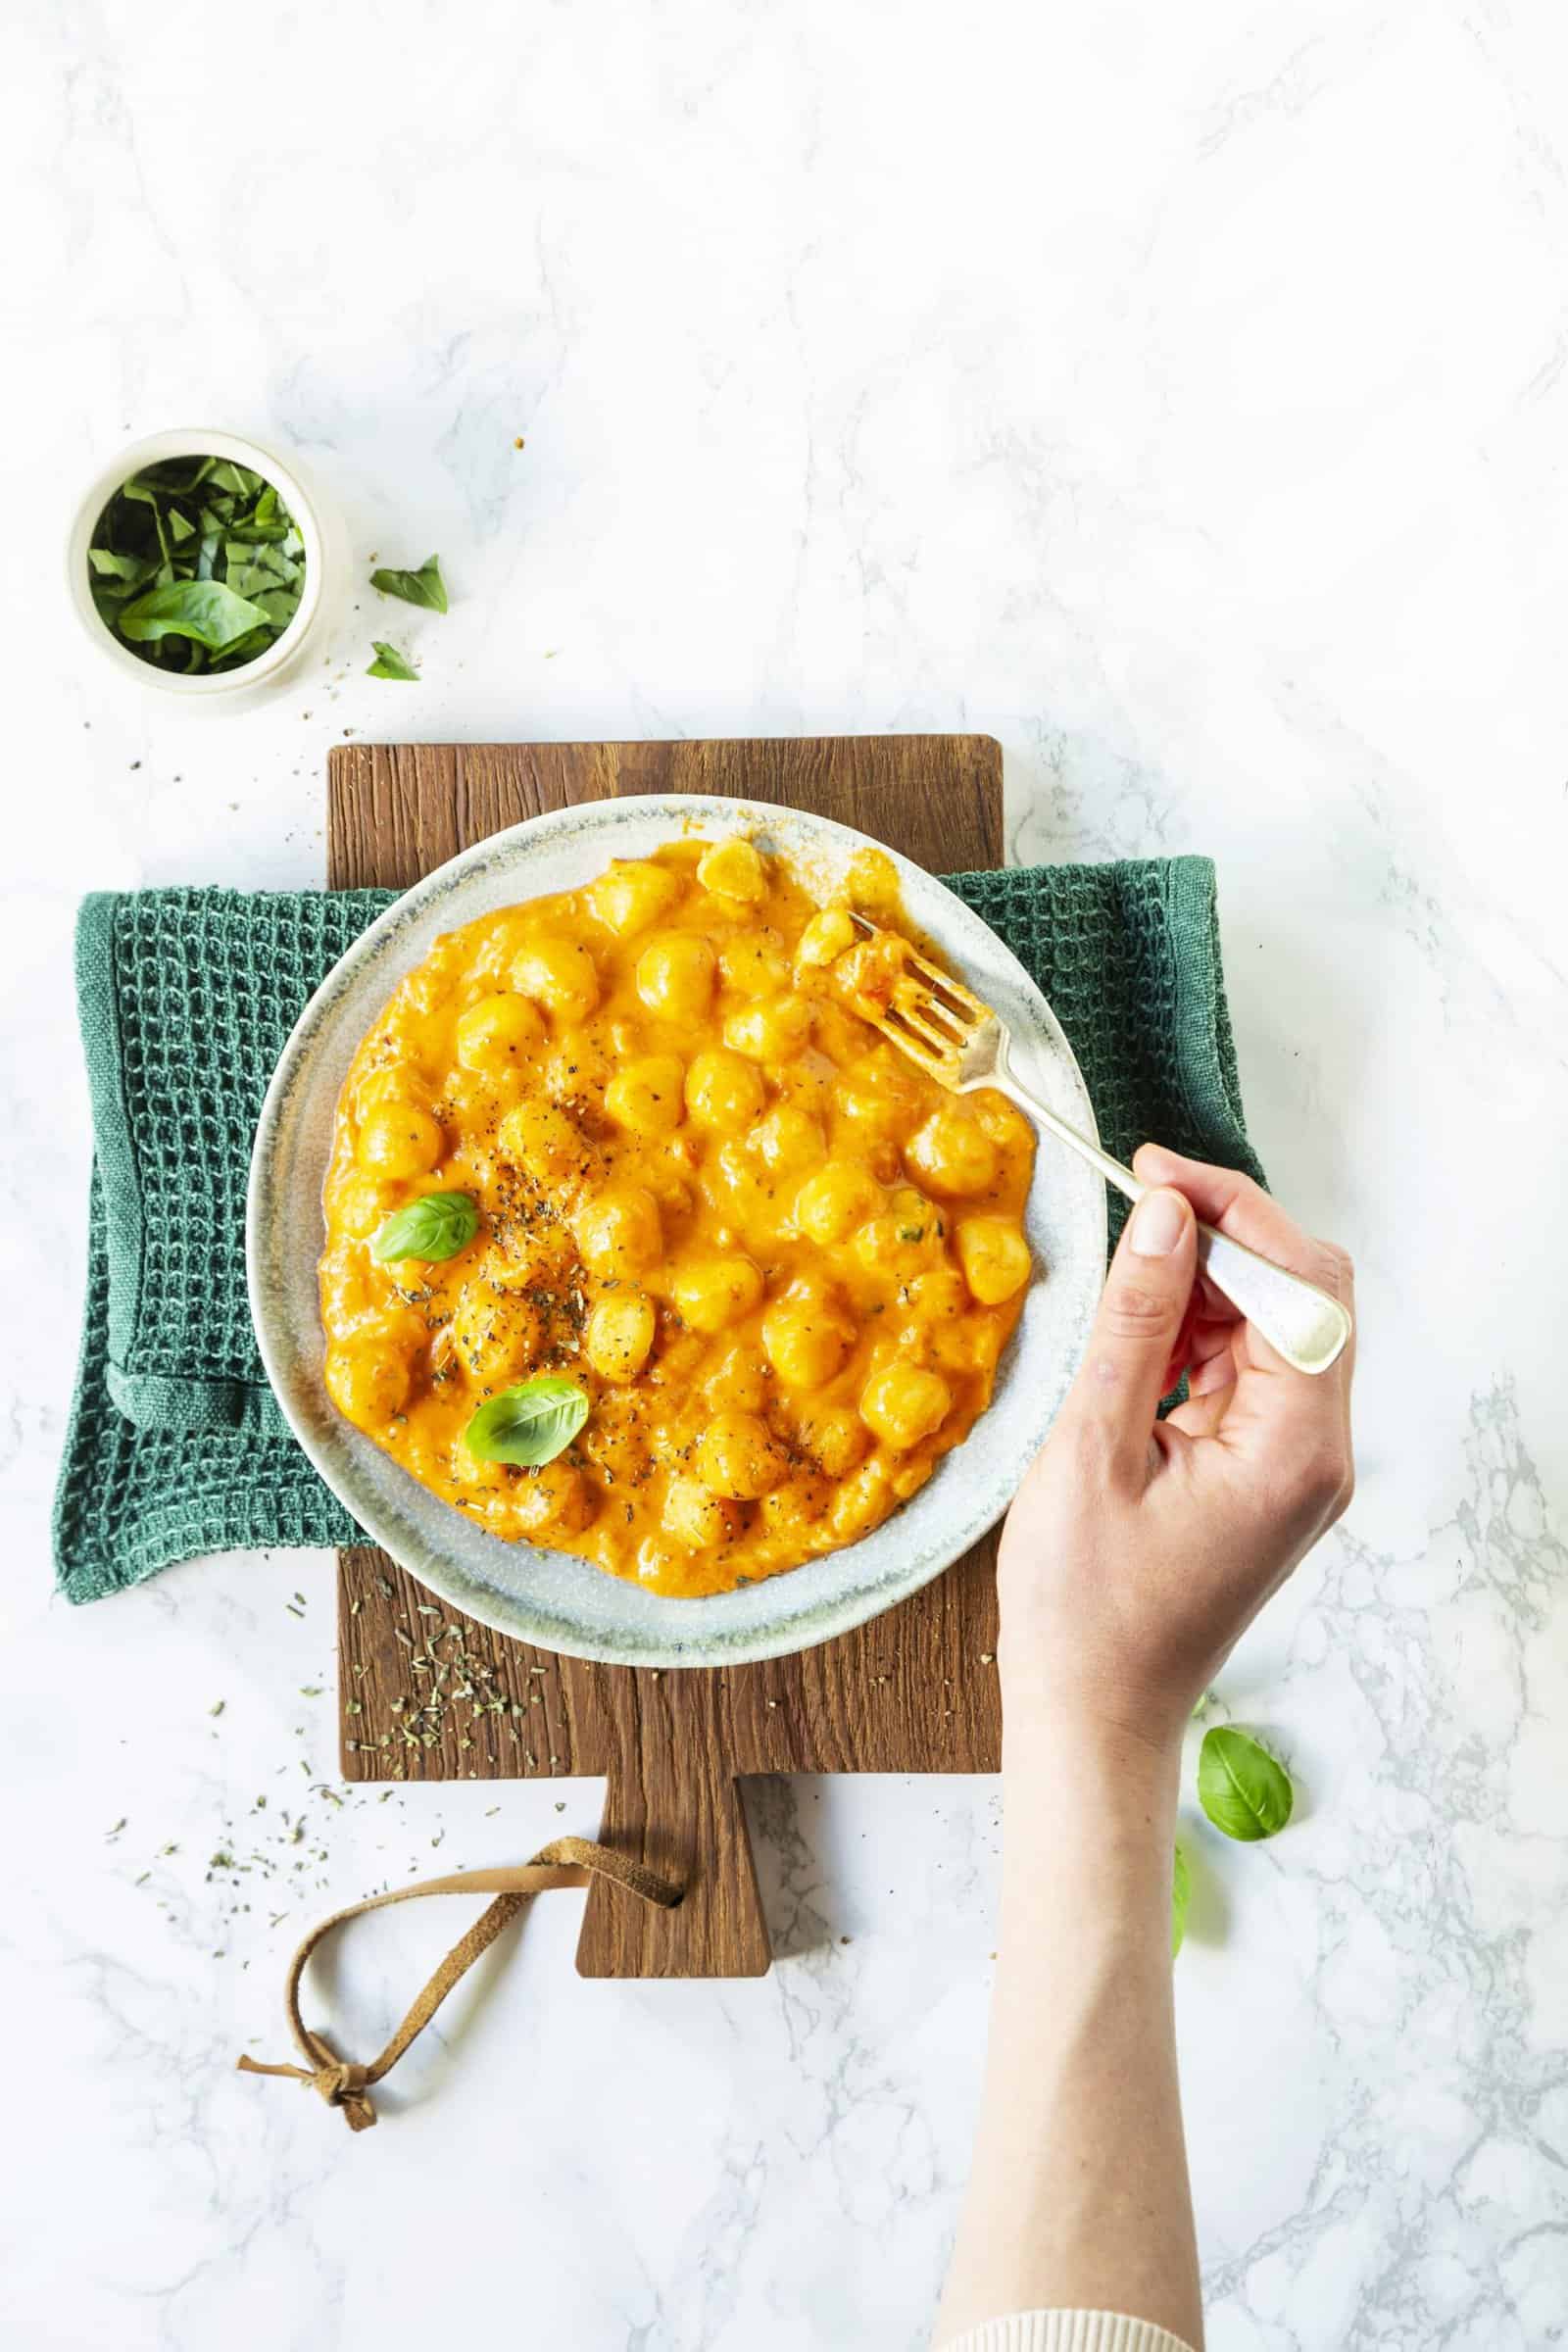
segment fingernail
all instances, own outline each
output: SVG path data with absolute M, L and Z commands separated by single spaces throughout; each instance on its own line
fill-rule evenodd
M 1186 1225 L 1186 1205 L 1181 1197 L 1170 1191 L 1155 1190 L 1146 1194 L 1136 1208 L 1131 1224 L 1130 1247 L 1134 1252 L 1146 1257 L 1160 1257 L 1171 1253 L 1178 1246 Z

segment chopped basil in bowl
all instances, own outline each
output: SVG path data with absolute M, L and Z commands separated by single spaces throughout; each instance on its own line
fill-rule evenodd
M 185 695 L 211 696 L 261 683 L 293 663 L 321 606 L 324 532 L 317 500 L 294 468 L 256 445 L 222 432 L 194 430 L 156 436 L 129 449 L 98 479 L 79 510 L 70 548 L 72 597 L 85 627 L 118 667 L 147 684 Z

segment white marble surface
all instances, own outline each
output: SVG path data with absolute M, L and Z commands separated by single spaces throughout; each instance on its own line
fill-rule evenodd
M 7 13 L 4 160 L 7 746 L 0 979 L 7 1023 L 3 1255 L 11 1336 L 0 1380 L 7 1665 L 0 2335 L 7 2352 L 384 2352 L 464 2339 L 615 2352 L 788 2352 L 922 2345 L 966 2160 L 991 1952 L 1000 1794 L 990 1783 L 757 1784 L 752 1794 L 780 1962 L 760 1984 L 612 1988 L 571 1974 L 578 1897 L 554 1897 L 401 2072 L 381 2129 L 361 2139 L 293 2087 L 234 2076 L 239 2049 L 281 2056 L 280 1970 L 307 1914 L 430 1863 L 506 1858 L 597 1819 L 593 1784 L 330 1798 L 330 1562 L 318 1554 L 195 1564 L 80 1613 L 50 1599 L 46 1518 L 74 1349 L 88 1140 L 67 959 L 77 892 L 170 878 L 286 886 L 320 873 L 324 752 L 349 731 L 469 738 L 984 727 L 1005 745 L 1012 845 L 1022 858 L 1202 849 L 1220 860 L 1230 983 L 1254 1131 L 1281 1192 L 1361 1260 L 1360 1491 L 1353 1512 L 1243 1647 L 1223 1688 L 1236 1715 L 1273 1728 L 1305 1791 L 1300 1823 L 1262 1852 L 1192 1829 L 1200 1884 L 1178 1983 L 1184 2069 L 1215 2352 L 1532 2352 L 1568 2335 L 1568 1444 L 1563 1407 L 1567 468 L 1566 30 L 1554 0 L 1215 0 L 1206 8 L 886 5 L 363 5 L 256 12 L 27 0 Z M 417 689 L 367 681 L 370 614 L 351 614 L 330 662 L 255 713 L 198 722 L 99 671 L 71 634 L 55 564 L 74 494 L 121 438 L 187 419 L 231 420 L 316 462 L 366 554 L 443 557 L 457 601 L 447 620 L 396 617 L 425 664 Z M 418 1912 L 354 1937 L 331 1997 L 347 2044 L 371 2047 L 444 1934 Z M 270 1826 L 237 1916 L 207 1857 Z

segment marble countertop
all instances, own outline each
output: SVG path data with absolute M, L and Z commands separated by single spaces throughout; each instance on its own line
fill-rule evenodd
M 1568 36 L 1550 0 L 1099 7 L 669 6 L 335 5 L 257 19 L 24 0 L 8 28 L 4 424 L 13 455 L 4 639 L 11 717 L 0 936 L 10 1345 L 0 1382 L 7 1677 L 6 2136 L 0 2215 L 0 2340 L 10 2352 L 386 2352 L 487 2335 L 583 2352 L 915 2352 L 924 2342 L 967 2159 L 992 1952 L 1001 1795 L 989 1780 L 754 1783 L 749 1793 L 778 1965 L 757 1984 L 604 1985 L 572 1974 L 580 1896 L 552 1895 L 449 2007 L 360 2139 L 293 2086 L 235 2075 L 238 2052 L 282 2058 L 281 1971 L 304 1923 L 385 1879 L 508 1858 L 598 1819 L 595 1784 L 345 1792 L 333 1777 L 331 1561 L 319 1553 L 197 1562 L 81 1612 L 50 1597 L 47 1514 L 74 1359 L 89 1140 L 68 960 L 78 893 L 174 879 L 284 887 L 321 875 L 324 755 L 339 740 L 988 729 L 1004 745 L 1010 848 L 1022 859 L 1204 850 L 1219 860 L 1228 973 L 1251 1125 L 1281 1196 L 1358 1256 L 1363 1338 L 1357 1502 L 1234 1657 L 1223 1703 L 1278 1740 L 1303 1791 L 1298 1823 L 1260 1851 L 1226 1845 L 1184 1804 L 1199 1886 L 1176 1983 L 1212 2352 L 1531 2352 L 1568 2333 L 1568 1435 L 1562 1399 L 1565 973 L 1568 199 L 1560 108 Z M 134 433 L 223 420 L 304 458 L 332 487 L 361 559 L 444 558 L 450 616 L 349 610 L 311 670 L 252 711 L 200 719 L 112 676 L 72 632 L 54 554 L 89 473 Z M 373 2049 L 448 1935 L 421 1906 L 353 1936 L 329 1995 L 346 2045 Z M 366 679 L 372 626 L 417 652 L 416 688 Z M 259 1858 L 239 1896 L 208 1858 L 240 1843 Z

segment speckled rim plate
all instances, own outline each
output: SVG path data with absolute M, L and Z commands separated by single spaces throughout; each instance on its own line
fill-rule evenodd
M 335 1412 L 324 1392 L 317 1267 L 323 1237 L 321 1198 L 337 1099 L 355 1052 L 396 987 L 444 933 L 500 907 L 583 885 L 613 856 L 639 858 L 683 832 L 744 831 L 794 865 L 810 888 L 825 894 L 867 839 L 851 828 L 793 809 L 719 798 L 664 796 L 602 801 L 544 815 L 481 842 L 419 881 L 357 940 L 317 991 L 288 1041 L 263 1104 L 246 1202 L 249 1296 L 263 1360 L 290 1427 L 324 1481 L 371 1540 L 446 1601 L 501 1632 L 569 1655 L 627 1665 L 678 1668 L 760 1660 L 825 1642 L 903 1600 L 961 1556 L 1000 1517 L 1049 1428 L 1081 1354 L 1103 1278 L 1107 1218 L 1102 1181 L 1074 1156 L 1043 1141 L 1025 1219 L 1038 1268 L 988 1410 L 911 1500 L 859 1543 L 730 1594 L 677 1601 L 605 1574 L 575 1556 L 496 1539 L 430 1494 Z M 1087 1135 L 1098 1132 L 1082 1076 L 1065 1037 L 1025 969 L 976 914 L 935 878 L 896 855 L 906 913 L 1012 1028 L 1018 1072 Z

